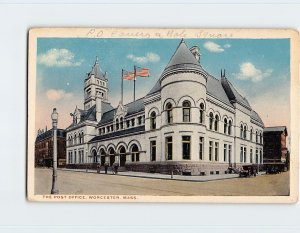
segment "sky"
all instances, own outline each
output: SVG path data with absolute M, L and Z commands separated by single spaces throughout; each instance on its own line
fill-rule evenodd
M 39 38 L 37 45 L 37 70 L 36 127 L 36 131 L 46 127 L 51 128 L 51 111 L 55 106 L 59 114 L 58 128 L 67 128 L 72 122 L 70 113 L 74 112 L 76 106 L 83 109 L 83 94 L 84 80 L 98 56 L 101 70 L 108 73 L 109 87 L 109 99 L 113 106 L 117 106 L 121 98 L 121 70 L 133 71 L 134 65 L 151 69 L 149 78 L 137 78 L 136 85 L 136 100 L 146 95 L 154 85 L 176 49 L 181 40 L 177 39 L 130 39 L 50 38 Z M 241 94 L 247 98 L 252 108 L 259 113 L 266 126 L 290 125 L 290 43 L 288 39 L 184 39 L 189 48 L 196 45 L 200 48 L 201 57 L 200 62 L 202 67 L 216 78 L 220 78 L 220 69 L 226 69 L 226 76 Z M 132 102 L 133 98 L 133 81 L 124 81 L 124 103 Z

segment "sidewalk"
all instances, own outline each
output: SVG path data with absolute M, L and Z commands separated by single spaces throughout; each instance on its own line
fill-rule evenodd
M 173 175 L 173 178 L 171 178 L 171 175 L 162 174 L 158 173 L 152 173 L 134 172 L 130 171 L 118 172 L 119 173 L 114 175 L 112 171 L 108 171 L 107 175 L 125 176 L 132 177 L 147 178 L 156 179 L 177 180 L 182 181 L 201 182 L 205 182 L 210 181 L 227 179 L 238 178 L 240 174 L 223 174 L 217 175 L 197 176 L 191 176 Z M 58 168 L 59 170 L 77 172 L 82 172 L 93 173 L 97 174 L 96 170 L 75 169 Z M 102 169 L 100 175 L 105 175 L 104 171 Z

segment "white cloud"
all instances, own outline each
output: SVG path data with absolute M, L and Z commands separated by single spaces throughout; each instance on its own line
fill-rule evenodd
M 225 43 L 224 48 L 230 48 L 232 46 L 230 44 L 226 44 Z
M 72 93 L 68 93 L 63 90 L 60 89 L 60 90 L 51 89 L 46 92 L 46 94 L 47 98 L 52 101 L 64 100 L 68 100 L 72 98 L 73 96 L 73 94 Z
M 160 60 L 160 56 L 159 55 L 155 53 L 150 52 L 148 53 L 144 56 L 136 56 L 132 54 L 127 55 L 127 58 L 133 61 L 134 62 L 141 64 L 145 64 L 149 62 L 154 63 L 159 61 Z
M 232 46 L 229 44 L 225 44 L 223 48 L 221 45 L 220 45 L 211 41 L 207 41 L 209 42 L 204 43 L 204 48 L 205 48 L 209 51 L 215 53 L 220 53 L 225 51 L 224 47 L 225 48 L 229 48 Z
M 261 81 L 265 78 L 271 76 L 271 75 L 273 71 L 272 69 L 267 69 L 264 71 L 261 70 L 256 68 L 251 62 L 245 62 L 240 65 L 240 70 L 239 74 L 236 74 L 236 78 L 242 80 L 250 80 L 253 82 L 257 82 Z
M 55 48 L 48 50 L 46 53 L 38 55 L 37 60 L 39 64 L 42 64 L 49 67 L 64 67 L 79 66 L 82 64 L 83 60 L 83 59 L 77 61 L 76 62 L 74 53 L 66 49 L 56 49 Z

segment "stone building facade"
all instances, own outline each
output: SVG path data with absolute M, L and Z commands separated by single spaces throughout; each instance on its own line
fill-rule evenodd
M 215 78 L 202 67 L 200 60 L 200 52 L 198 47 L 194 46 L 189 49 L 186 43 L 182 40 L 153 88 L 142 98 L 124 105 L 120 102 L 115 109 L 109 104 L 108 95 L 108 75 L 101 73 L 98 58 L 91 71 L 86 77 L 84 91 L 85 91 L 84 110 L 76 108 L 73 115 L 73 123 L 66 129 L 67 135 L 67 163 L 69 167 L 89 166 L 94 168 L 97 163 L 112 166 L 116 164 L 129 170 L 136 171 L 183 174 L 190 175 L 205 175 L 226 173 L 229 167 L 239 167 L 250 164 L 261 164 L 263 160 L 263 131 L 264 125 L 260 117 L 251 107 L 246 98 L 242 97 L 225 75 L 225 71 L 221 72 L 221 78 Z

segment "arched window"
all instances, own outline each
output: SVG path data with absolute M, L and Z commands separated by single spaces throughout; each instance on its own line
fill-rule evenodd
M 247 128 L 248 127 L 244 126 L 244 129 L 243 136 L 245 140 L 247 137 L 246 133 L 247 135 Z
M 173 107 L 171 103 L 169 103 L 166 105 L 167 117 L 167 122 L 168 124 L 173 123 Z
M 116 130 L 119 130 L 119 119 L 116 119 Z
M 253 141 L 253 129 L 251 127 L 250 132 L 250 141 Z
M 228 130 L 228 134 L 231 135 L 232 123 L 231 119 L 230 121 L 229 119 Z
M 150 129 L 156 129 L 156 114 L 153 110 L 153 112 L 151 112 L 150 117 Z
M 97 159 L 97 153 L 95 149 L 93 152 L 93 163 L 97 163 L 98 162 Z
M 84 133 L 82 131 L 82 143 L 84 143 Z
M 120 129 L 123 129 L 123 117 L 121 117 L 120 120 Z
M 240 128 L 240 138 L 243 138 L 243 125 L 241 123 Z
M 209 129 L 212 130 L 214 117 L 212 111 L 209 115 Z
M 227 132 L 227 119 L 225 117 L 224 122 L 224 134 L 228 133 Z
M 83 143 L 82 142 L 82 136 L 80 132 L 79 134 L 79 144 Z
M 139 153 L 138 148 L 136 144 L 135 143 L 132 147 L 132 151 L 131 149 L 132 155 L 132 162 L 138 162 L 139 160 Z
M 263 136 L 262 138 L 262 133 L 260 133 L 260 144 L 264 143 L 262 141 Z
M 219 125 L 218 127 L 219 121 L 219 116 L 217 115 L 215 116 L 214 129 L 216 131 L 218 131 Z
M 200 105 L 200 122 L 201 124 L 204 123 L 204 111 L 205 113 L 204 109 L 204 105 L 202 102 Z
M 258 132 L 256 130 L 256 143 L 258 143 Z
M 191 105 L 189 101 L 184 101 L 183 104 L 183 122 L 190 122 L 190 111 Z
M 75 133 L 74 138 L 74 145 L 78 144 L 77 143 L 77 135 Z

